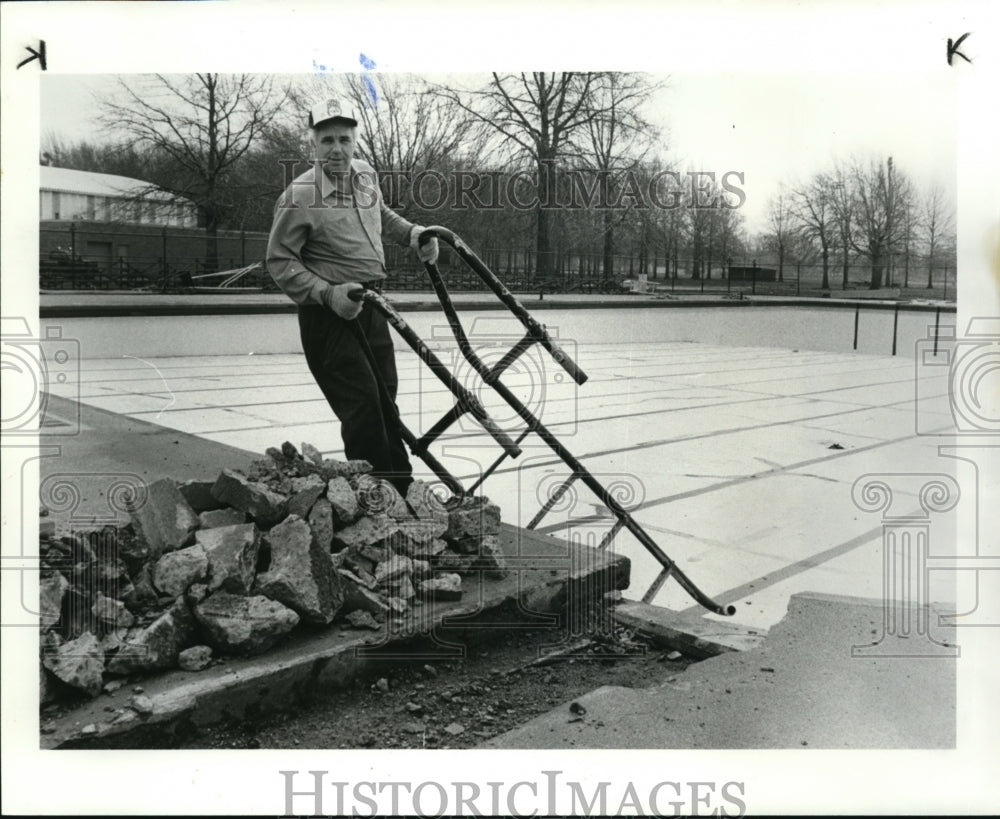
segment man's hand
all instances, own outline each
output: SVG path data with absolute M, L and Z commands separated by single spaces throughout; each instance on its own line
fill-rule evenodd
M 436 237 L 422 246 L 419 243 L 419 236 L 426 229 L 416 225 L 411 232 L 410 245 L 421 262 L 431 264 L 436 263 L 439 253 L 438 241 Z
M 333 286 L 324 292 L 323 299 L 326 306 L 342 319 L 347 320 L 353 320 L 361 313 L 363 305 L 361 301 L 355 301 L 349 298 L 348 293 L 354 290 L 364 289 L 359 283 L 352 282 Z

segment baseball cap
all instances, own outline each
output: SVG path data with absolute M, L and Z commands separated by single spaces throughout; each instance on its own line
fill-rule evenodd
M 337 99 L 329 99 L 311 106 L 309 117 L 309 127 L 314 128 L 327 121 L 334 120 L 342 120 L 355 127 L 358 123 L 353 111 L 344 101 Z

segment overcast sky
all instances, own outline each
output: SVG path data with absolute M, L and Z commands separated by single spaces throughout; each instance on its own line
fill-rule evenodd
M 955 93 L 953 76 L 945 72 L 928 73 L 871 71 L 811 73 L 798 71 L 782 73 L 686 73 L 666 75 L 664 88 L 650 103 L 647 117 L 663 130 L 670 152 L 690 169 L 716 172 L 743 171 L 747 198 L 742 212 L 751 233 L 763 228 L 767 203 L 782 185 L 796 185 L 839 158 L 893 155 L 898 168 L 908 173 L 921 188 L 940 183 L 953 200 L 955 192 Z M 109 75 L 44 75 L 41 88 L 41 141 L 50 133 L 68 142 L 84 138 L 97 142 L 106 137 L 96 123 L 95 94 L 110 91 L 115 79 Z

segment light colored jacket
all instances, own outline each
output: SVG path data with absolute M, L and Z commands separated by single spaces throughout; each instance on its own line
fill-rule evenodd
M 353 159 L 351 171 L 353 207 L 346 208 L 336 189 L 317 163 L 291 183 L 276 204 L 267 253 L 267 268 L 274 281 L 297 304 L 328 304 L 324 297 L 333 285 L 350 282 L 366 282 L 385 278 L 385 258 L 382 242 L 383 237 L 402 246 L 409 246 L 414 225 L 391 210 L 383 201 L 375 171 L 366 161 Z

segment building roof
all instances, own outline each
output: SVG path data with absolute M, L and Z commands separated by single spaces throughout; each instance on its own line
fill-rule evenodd
M 136 178 L 41 165 L 40 170 L 40 190 L 103 196 L 133 197 L 141 193 L 144 197 L 155 198 L 168 195 L 163 192 L 153 190 L 153 184 Z

